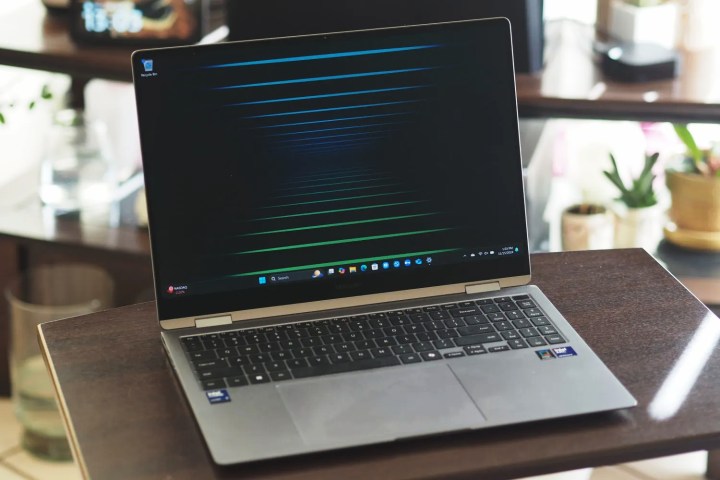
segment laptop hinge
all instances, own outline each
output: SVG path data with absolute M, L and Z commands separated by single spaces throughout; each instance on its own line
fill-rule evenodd
M 195 327 L 200 328 L 232 324 L 232 318 L 230 314 L 225 315 L 212 317 L 208 317 L 195 319 Z
M 490 282 L 484 283 L 471 285 L 467 285 L 465 288 L 466 294 L 474 294 L 495 291 L 497 291 L 501 289 L 499 282 Z

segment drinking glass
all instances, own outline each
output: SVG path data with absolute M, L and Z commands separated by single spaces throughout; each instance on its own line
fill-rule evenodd
M 38 456 L 53 460 L 69 460 L 71 455 L 63 423 L 56 401 L 55 391 L 43 358 L 40 353 L 37 335 L 37 326 L 43 322 L 91 313 L 112 306 L 114 283 L 109 274 L 102 269 L 91 265 L 71 264 L 59 264 L 35 268 L 10 283 L 5 292 L 10 308 L 10 360 L 12 399 L 16 416 L 24 428 L 22 442 L 23 448 Z

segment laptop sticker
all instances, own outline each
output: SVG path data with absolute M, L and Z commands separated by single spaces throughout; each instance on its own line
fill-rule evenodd
M 555 358 L 555 356 L 551 350 L 543 349 L 544 350 L 539 350 L 535 351 L 540 360 L 547 360 Z
M 206 391 L 206 395 L 209 401 L 209 403 L 214 404 L 223 403 L 231 401 L 229 394 L 225 389 Z
M 552 351 L 557 358 L 562 358 L 574 356 L 578 356 L 576 352 L 572 347 L 568 346 L 569 347 L 563 347 L 553 348 Z

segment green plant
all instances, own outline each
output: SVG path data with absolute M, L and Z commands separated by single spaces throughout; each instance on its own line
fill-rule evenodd
M 686 124 L 673 124 L 674 130 L 687 149 L 687 157 L 690 161 L 685 163 L 684 169 L 691 172 L 701 174 L 707 176 L 715 176 L 720 177 L 720 156 L 711 149 L 703 149 L 699 148 L 694 137 Z
M 633 179 L 630 186 L 627 187 L 620 176 L 616 160 L 611 153 L 610 156 L 613 168 L 611 171 L 603 171 L 604 175 L 620 190 L 621 195 L 619 199 L 629 208 L 640 208 L 649 207 L 657 204 L 657 199 L 654 191 L 653 184 L 655 177 L 652 171 L 659 157 L 659 152 L 652 155 L 646 155 L 644 166 L 642 171 L 636 179 Z
M 37 100 L 48 100 L 53 98 L 52 93 L 48 85 L 43 85 L 40 93 L 39 98 L 30 100 L 27 106 L 29 110 L 34 109 L 37 104 Z M 0 104 L 0 124 L 3 124 L 7 123 L 6 117 L 4 113 L 3 114 L 3 109 L 12 108 L 16 107 L 15 102 L 10 102 L 6 104 Z

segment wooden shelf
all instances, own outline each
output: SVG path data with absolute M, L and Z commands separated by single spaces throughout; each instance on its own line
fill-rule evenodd
M 127 47 L 98 47 L 77 45 L 69 35 L 69 18 L 62 14 L 49 14 L 39 0 L 12 0 L 18 3 L 17 7 L 3 8 L 4 14 L 0 15 L 0 64 L 39 70 L 44 70 L 68 74 L 76 77 L 93 78 L 102 78 L 111 80 L 132 81 L 130 55 L 134 49 Z
M 604 77 L 593 60 L 592 49 L 594 31 L 592 27 L 568 21 L 555 21 L 546 25 L 546 65 L 544 70 L 536 74 L 517 74 L 517 84 L 519 112 L 522 117 L 558 117 L 700 122 L 716 122 L 720 120 L 720 85 L 715 80 L 720 69 L 720 49 L 684 53 L 682 73 L 676 80 L 629 84 L 610 81 Z M 0 16 L 0 64 L 65 73 L 76 77 L 131 81 L 130 47 L 98 47 L 75 44 L 69 34 L 68 17 L 48 14 L 39 0 L 12 0 L 18 2 L 18 7 L 5 9 Z

